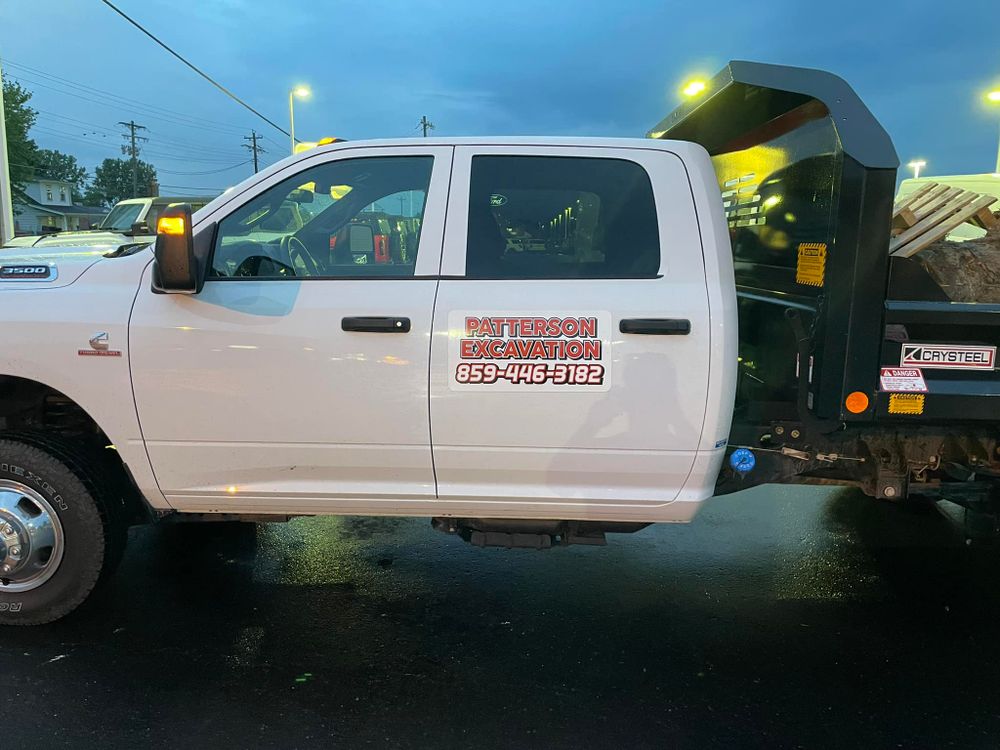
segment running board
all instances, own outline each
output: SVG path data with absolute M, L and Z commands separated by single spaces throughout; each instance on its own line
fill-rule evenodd
M 650 525 L 645 523 L 630 523 L 579 521 L 559 521 L 519 519 L 465 519 L 432 517 L 432 527 L 441 532 L 459 536 L 465 541 L 477 547 L 523 548 L 528 549 L 549 549 L 556 546 L 567 546 L 572 544 L 596 546 L 606 546 L 606 533 L 632 533 Z

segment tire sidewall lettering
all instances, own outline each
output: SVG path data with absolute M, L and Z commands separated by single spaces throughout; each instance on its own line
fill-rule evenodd
M 3 462 L 0 462 L 0 473 L 8 473 L 26 480 L 32 483 L 46 494 L 48 499 L 58 510 L 69 511 L 69 506 L 62 496 L 53 486 L 36 474 L 19 466 Z

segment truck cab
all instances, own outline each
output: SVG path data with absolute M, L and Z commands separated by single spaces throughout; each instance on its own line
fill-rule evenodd
M 5 347 L 18 353 L 0 374 L 1 455 L 15 457 L 0 467 L 0 601 L 18 602 L 19 612 L 0 613 L 0 622 L 43 622 L 67 613 L 85 596 L 99 571 L 120 555 L 121 527 L 142 519 L 248 518 L 281 520 L 298 514 L 422 515 L 479 543 L 598 541 L 606 530 L 630 531 L 652 522 L 686 522 L 713 492 L 726 449 L 736 381 L 736 305 L 728 234 L 707 153 L 695 144 L 644 139 L 512 139 L 354 141 L 318 147 L 278 163 L 197 210 L 181 205 L 163 209 L 155 250 L 132 245 L 105 256 L 5 259 L 0 275 Z

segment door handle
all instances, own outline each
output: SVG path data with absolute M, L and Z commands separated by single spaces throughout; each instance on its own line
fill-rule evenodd
M 407 317 L 383 316 L 352 316 L 342 318 L 341 328 L 345 331 L 376 333 L 408 333 L 411 328 L 411 320 Z
M 691 330 L 690 320 L 686 319 L 654 318 L 636 318 L 634 319 L 621 319 L 619 326 L 620 333 L 630 334 L 663 335 L 688 335 Z

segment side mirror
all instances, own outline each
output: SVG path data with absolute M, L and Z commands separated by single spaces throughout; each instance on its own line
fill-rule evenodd
M 201 289 L 204 279 L 194 251 L 191 221 L 191 207 L 187 204 L 175 204 L 164 209 L 157 222 L 157 233 L 154 250 L 155 260 L 152 272 L 152 287 L 154 292 L 167 293 L 197 294 Z
M 146 220 L 135 222 L 131 225 L 130 234 L 133 236 L 146 235 L 152 233 L 147 223 Z

